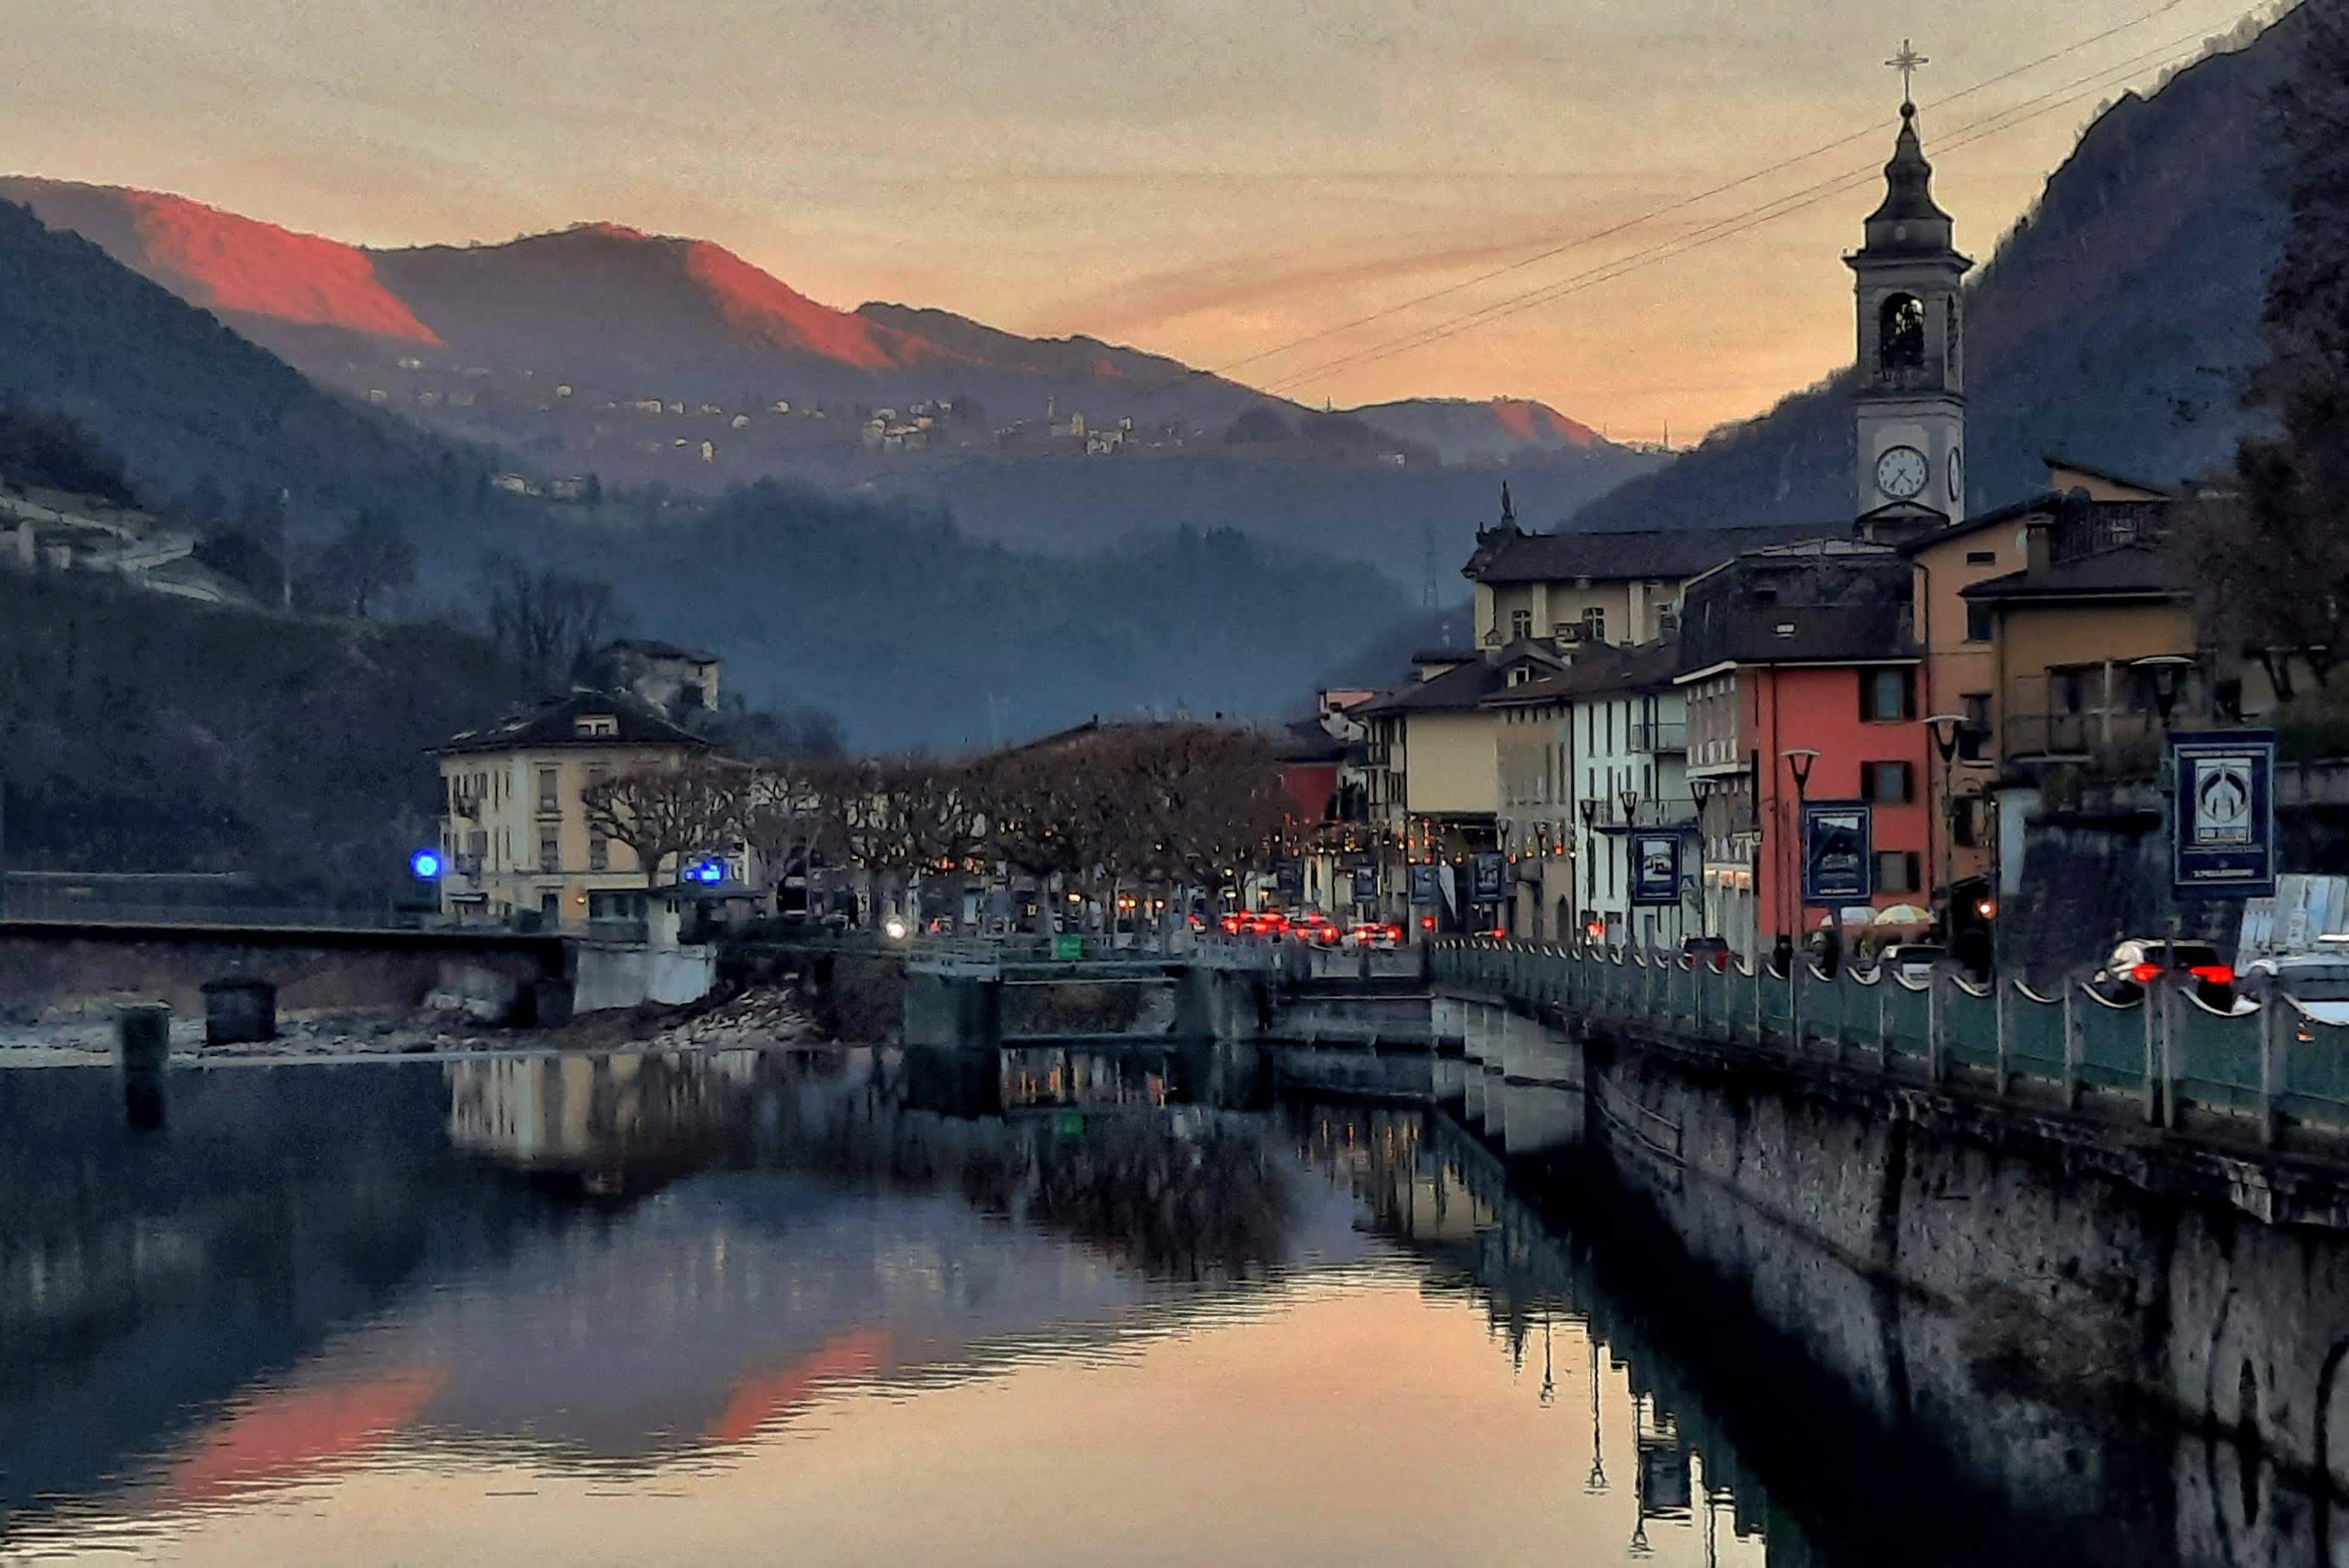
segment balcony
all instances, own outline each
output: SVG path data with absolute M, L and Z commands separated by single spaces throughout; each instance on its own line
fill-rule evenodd
M 1653 720 L 1632 725 L 1630 738 L 1630 750 L 1637 754 L 1680 755 L 1687 750 L 1687 727 L 1684 720 Z

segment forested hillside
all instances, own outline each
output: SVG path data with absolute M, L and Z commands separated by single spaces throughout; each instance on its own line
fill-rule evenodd
M 398 884 L 409 849 L 429 839 L 438 799 L 437 770 L 421 749 L 517 698 L 520 686 L 481 638 L 451 626 L 297 618 L 221 609 L 145 593 L 89 574 L 0 575 L 0 788 L 5 788 L 9 865 L 89 870 L 238 870 L 293 893 L 379 890 Z
M 2243 373 L 2262 356 L 2260 312 L 2281 237 L 2282 205 L 2271 181 L 2275 150 L 2268 98 L 2293 64 L 2302 26 L 2289 15 L 2247 47 L 2199 61 L 2148 98 L 2127 96 L 2095 121 L 1968 291 L 1968 509 L 1981 511 L 2025 496 L 2044 482 L 2045 453 L 2160 481 L 2224 467 L 2245 424 L 2237 399 Z M 1854 438 L 1848 375 L 1792 396 L 1760 418 L 1716 432 L 1661 471 L 1630 481 L 1582 509 L 1578 521 L 1599 526 L 1821 521 L 1849 513 Z M 1968 214 L 1957 212 L 1962 249 Z

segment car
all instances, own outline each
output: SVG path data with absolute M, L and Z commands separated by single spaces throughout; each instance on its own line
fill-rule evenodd
M 2235 975 L 2232 965 L 2209 942 L 2129 938 L 2115 945 L 2104 966 L 2090 978 L 2090 988 L 2107 1001 L 2127 1006 L 2144 997 L 2147 985 L 2164 972 L 2182 972 L 2192 978 L 2199 999 L 2215 1011 L 2232 1012 L 2235 1001 Z
M 1931 983 L 1934 966 L 1949 958 L 1947 949 L 1937 944 L 1916 943 L 1895 944 L 1884 949 L 1878 961 L 1879 973 L 1896 975 L 1912 985 L 1921 985 Z
M 2349 1026 L 2349 954 L 2320 953 L 2261 958 L 2245 966 L 2240 977 L 2239 991 L 2254 1001 L 2273 995 L 2290 998 L 2313 1021 L 2333 1026 Z
M 1399 924 L 1371 922 L 1356 923 L 1345 935 L 1348 945 L 1390 950 L 1400 947 L 1403 940 L 1403 930 Z
M 1734 960 L 1733 951 L 1725 938 L 1718 935 L 1693 935 L 1683 938 L 1680 955 L 1693 967 L 1707 967 L 1717 973 L 1725 972 Z

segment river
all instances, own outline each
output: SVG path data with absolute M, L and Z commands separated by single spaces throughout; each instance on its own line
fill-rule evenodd
M 358 1565 L 740 1563 L 1878 1563 L 2177 1561 L 2172 1449 L 2121 1431 L 2096 1468 L 2101 1528 L 2011 1518 L 1924 1435 L 1878 1433 L 1800 1349 L 1759 1331 L 1570 1170 L 1511 1167 L 1436 1113 L 1285 1098 L 1188 1055 L 1040 1051 L 978 1065 L 952 1054 L 843 1049 L 250 1066 L 172 1073 L 160 1104 L 135 1104 L 102 1068 L 0 1074 L 0 1563 Z

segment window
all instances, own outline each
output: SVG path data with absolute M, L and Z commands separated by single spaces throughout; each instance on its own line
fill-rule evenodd
M 1615 748 L 1616 742 L 1615 730 L 1616 706 L 1611 702 L 1605 705 L 1606 720 L 1605 732 L 1605 742 L 1607 750 L 1611 753 Z
M 1914 717 L 1913 670 L 1907 668 L 1882 668 L 1859 672 L 1861 718 L 1867 722 L 1900 722 Z
M 1905 804 L 1913 801 L 1914 773 L 1911 765 L 1905 761 L 1878 761 L 1865 764 L 1863 769 L 1865 797 L 1871 802 L 1882 804 Z
M 616 737 L 616 717 L 610 715 L 582 715 L 574 719 L 574 733 L 581 737 L 591 738 Z
M 1920 301 L 1911 294 L 1895 294 L 1884 300 L 1879 315 L 1879 367 L 1888 372 L 1921 367 L 1925 360 L 1926 313 Z
M 1530 610 L 1517 610 L 1512 612 L 1510 624 L 1512 640 L 1521 640 L 1530 637 L 1532 634 L 1532 614 Z
M 1920 891 L 1920 857 L 1915 851 L 1880 851 L 1875 854 L 1876 891 L 1880 893 L 1909 893 Z
M 560 841 L 558 834 L 547 832 L 539 836 L 539 869 L 543 872 L 558 872 L 561 868 Z
M 1969 565 L 1995 565 L 1997 558 L 1996 551 L 1975 551 L 1966 552 L 1965 562 Z
M 542 767 L 537 771 L 537 811 L 543 814 L 553 814 L 560 811 L 559 787 L 559 769 L 553 767 Z
M 1582 612 L 1582 634 L 1585 641 L 1597 643 L 1606 641 L 1606 617 L 1604 608 L 1600 606 L 1589 606 Z
M 1951 840 L 1955 846 L 1971 849 L 1978 846 L 1977 811 L 1980 804 L 1979 797 L 1966 795 L 1955 801 L 1951 820 Z
M 559 923 L 561 905 L 561 893 L 559 889 L 549 888 L 542 890 L 540 897 L 540 911 L 543 921 L 548 924 Z
M 1992 606 L 1984 603 L 1969 603 L 1966 606 L 1966 619 L 1965 640 L 1970 643 L 1985 643 L 1992 640 L 1994 630 L 1994 614 Z
M 1991 729 L 1991 696 L 1988 693 L 1963 694 L 1961 702 L 1965 720 L 1960 738 L 1960 757 L 1968 761 L 1982 761 Z
M 602 833 L 591 833 L 588 844 L 588 870 L 595 872 L 603 872 L 608 869 L 608 841 Z

